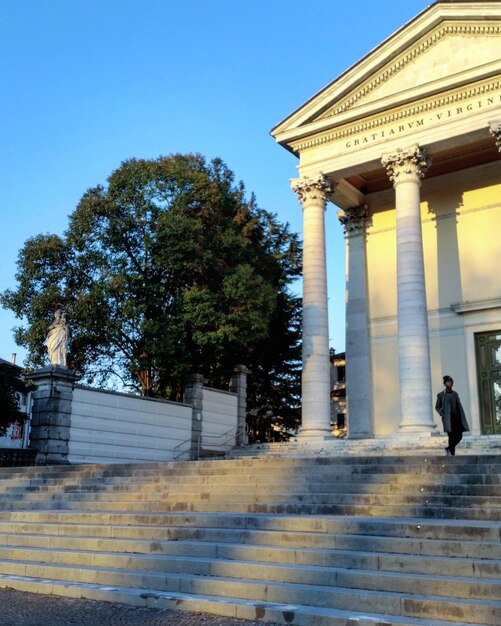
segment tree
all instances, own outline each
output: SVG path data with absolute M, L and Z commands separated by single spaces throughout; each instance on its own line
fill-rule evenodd
M 253 371 L 252 390 L 257 402 L 272 394 L 283 407 L 293 396 L 297 405 L 299 342 L 299 300 L 289 290 L 300 271 L 300 246 L 297 237 L 271 213 L 259 208 L 252 194 L 247 199 L 243 183 L 234 184 L 234 175 L 220 159 L 207 162 L 201 155 L 174 155 L 151 160 L 128 159 L 109 177 L 106 186 L 99 185 L 86 191 L 70 218 L 65 235 L 39 235 L 26 242 L 18 257 L 17 289 L 2 293 L 1 304 L 28 322 L 16 330 L 16 342 L 28 348 L 30 366 L 41 366 L 45 358 L 44 339 L 55 307 L 66 307 L 71 328 L 69 364 L 90 382 L 102 384 L 117 376 L 122 385 L 152 396 L 180 399 L 188 374 L 200 372 L 215 386 L 227 381 L 235 363 L 245 363 Z

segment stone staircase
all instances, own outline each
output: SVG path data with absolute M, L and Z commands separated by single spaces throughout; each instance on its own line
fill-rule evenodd
M 336 458 L 248 458 L 191 462 L 96 466 L 63 466 L 0 469 L 0 586 L 34 592 L 128 603 L 143 606 L 183 609 L 300 626 L 378 625 L 383 626 L 457 626 L 461 624 L 501 626 L 501 455 L 473 455 L 449 457 L 417 456 L 347 456 Z

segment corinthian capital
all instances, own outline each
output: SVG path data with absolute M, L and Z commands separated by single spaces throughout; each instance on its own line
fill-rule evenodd
M 291 188 L 298 196 L 299 202 L 303 205 L 310 200 L 318 200 L 326 201 L 326 195 L 334 191 L 335 187 L 323 173 L 318 173 L 317 175 L 310 177 L 302 177 L 294 179 L 291 179 Z
M 489 125 L 490 134 L 494 137 L 498 151 L 501 152 L 501 124 L 500 120 L 495 122 L 490 122 Z
M 391 181 L 395 184 L 403 181 L 420 180 L 424 175 L 430 164 L 430 161 L 424 149 L 420 148 L 417 143 L 405 149 L 398 149 L 394 152 L 382 155 L 382 163 L 386 170 Z
M 365 228 L 369 219 L 368 205 L 361 205 L 344 210 L 340 210 L 337 214 L 340 222 L 344 228 L 344 232 L 346 236 L 362 234 L 365 230 Z

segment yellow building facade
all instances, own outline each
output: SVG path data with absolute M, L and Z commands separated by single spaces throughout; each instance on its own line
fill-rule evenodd
M 430 6 L 273 129 L 275 140 L 299 157 L 299 177 L 291 183 L 302 205 L 304 217 L 303 370 L 303 414 L 302 437 L 327 438 L 330 427 L 326 272 L 345 268 L 325 268 L 324 210 L 334 204 L 347 235 L 346 374 L 349 438 L 440 432 L 441 426 L 433 407 L 444 373 L 452 376 L 468 415 L 472 432 L 477 435 L 501 434 L 501 2 L 441 2 Z

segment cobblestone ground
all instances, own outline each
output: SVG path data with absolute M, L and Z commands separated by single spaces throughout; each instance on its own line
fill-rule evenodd
M 8 589 L 0 589 L 0 626 L 7 626 L 263 626 L 263 622 L 251 621 L 217 616 L 208 614 L 190 613 L 158 609 L 150 609 L 89 600 L 80 600 L 21 592 Z

